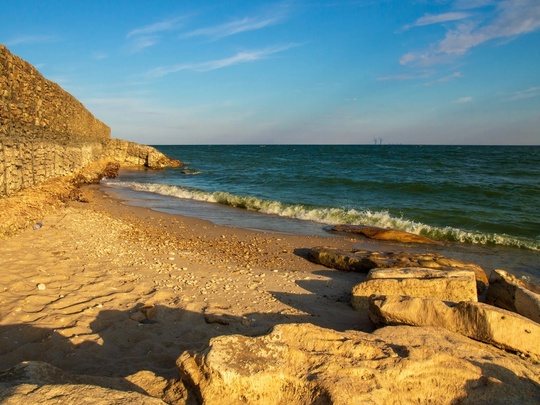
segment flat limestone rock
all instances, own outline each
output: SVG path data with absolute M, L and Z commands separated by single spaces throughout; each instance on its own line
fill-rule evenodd
M 522 353 L 540 361 L 540 325 L 524 317 L 509 311 L 478 302 L 460 302 L 456 304 L 451 304 L 440 300 L 414 297 L 382 296 L 370 296 L 369 315 L 374 323 L 379 324 L 426 326 L 437 326 L 495 346 L 503 349 Z
M 404 268 L 417 267 L 437 269 L 472 270 L 475 274 L 478 293 L 480 294 L 487 288 L 488 282 L 488 278 L 484 270 L 479 266 L 475 264 L 449 258 L 439 254 L 434 253 L 418 254 L 403 252 L 379 252 L 363 250 L 346 250 L 330 247 L 320 246 L 309 249 L 308 254 L 309 260 L 327 267 L 343 271 L 368 273 L 371 269 L 378 268 Z
M 22 363 L 7 370 L 0 371 L 0 403 L 5 404 L 57 404 L 61 403 L 68 404 L 106 405 L 111 404 L 136 404 L 151 405 L 166 404 L 162 400 L 148 395 L 136 385 L 120 378 L 112 378 L 74 375 L 63 371 L 47 363 L 32 361 Z
M 495 270 L 490 277 L 490 285 L 486 297 L 486 302 L 492 305 L 515 312 L 540 324 L 540 286 L 529 283 L 519 279 L 503 270 Z
M 240 335 L 221 336 L 211 340 L 207 349 L 201 352 L 184 352 L 177 362 L 183 382 L 198 401 L 205 404 L 333 404 L 337 405 L 360 404 L 430 403 L 449 404 L 460 402 L 471 404 L 505 403 L 535 404 L 540 398 L 540 365 L 440 328 L 387 327 L 370 334 L 357 331 L 339 332 L 309 324 L 276 325 L 271 332 L 261 337 L 248 337 Z
M 473 271 L 467 270 L 440 270 L 428 268 L 416 268 L 400 268 L 374 269 L 370 271 L 365 281 L 353 287 L 352 292 L 351 304 L 355 310 L 366 310 L 369 306 L 369 297 L 373 294 L 391 296 L 409 296 L 439 299 L 445 301 L 457 302 L 464 301 L 477 301 L 477 293 L 475 275 Z
M 362 235 L 368 238 L 377 240 L 394 241 L 408 243 L 433 244 L 443 245 L 442 243 L 423 236 L 414 234 L 407 232 L 394 229 L 389 229 L 372 226 L 356 225 L 337 225 L 331 228 L 332 231 L 350 233 Z

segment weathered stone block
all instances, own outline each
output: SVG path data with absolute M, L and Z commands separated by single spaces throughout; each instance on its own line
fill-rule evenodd
M 540 324 L 540 286 L 535 285 L 519 279 L 503 270 L 495 270 L 490 277 L 490 284 L 486 298 L 487 303 L 515 312 L 528 318 Z
M 474 272 L 465 270 L 441 270 L 426 268 L 390 268 L 386 269 L 374 269 L 370 271 L 365 281 L 353 287 L 351 303 L 355 310 L 366 310 L 369 305 L 369 297 L 373 294 L 377 295 L 408 296 L 431 298 L 454 302 L 467 301 L 477 301 L 476 281 Z
M 371 404 L 420 403 L 453 404 L 463 402 L 471 404 L 508 402 L 536 404 L 539 397 L 539 366 L 505 353 L 501 353 L 496 349 L 440 328 L 386 327 L 371 334 L 354 331 L 339 332 L 307 324 L 276 325 L 269 334 L 259 337 L 248 337 L 239 335 L 221 336 L 211 340 L 206 350 L 197 352 L 184 352 L 177 362 L 184 385 L 190 390 L 190 396 L 205 404 L 255 404 L 264 405 L 287 404 Z M 489 357 L 493 366 L 483 367 Z
M 379 324 L 425 326 L 438 326 L 482 342 L 486 342 L 503 349 L 519 352 L 540 360 L 540 325 L 518 314 L 483 303 L 473 302 L 448 303 L 440 300 L 414 297 L 380 296 L 371 296 L 369 308 L 370 317 L 374 323 Z

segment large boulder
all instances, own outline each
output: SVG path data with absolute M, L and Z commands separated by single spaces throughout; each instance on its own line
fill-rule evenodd
M 192 395 L 204 404 L 337 404 L 427 403 L 450 404 L 461 402 L 470 404 L 505 403 L 536 404 L 540 399 L 540 365 L 439 328 L 386 327 L 371 334 L 355 331 L 339 332 L 307 324 L 276 325 L 269 334 L 259 337 L 249 337 L 238 335 L 217 337 L 211 340 L 207 349 L 201 352 L 184 352 L 177 362 L 183 380 Z
M 528 318 L 540 324 L 540 286 L 535 285 L 519 279 L 503 270 L 495 270 L 490 276 L 490 285 L 486 297 L 486 302 L 495 306 L 515 312 Z
M 345 271 L 350 271 L 368 273 L 371 269 L 378 268 L 404 268 L 417 267 L 447 270 L 472 270 L 475 274 L 478 293 L 484 292 L 488 284 L 488 278 L 484 270 L 478 265 L 455 259 L 448 258 L 442 255 L 434 253 L 417 254 L 405 252 L 381 252 L 362 250 L 346 250 L 330 247 L 320 246 L 309 249 L 308 254 L 309 260 L 334 269 Z
M 365 281 L 353 287 L 351 303 L 355 310 L 366 310 L 369 305 L 369 298 L 372 294 L 382 295 L 411 296 L 429 298 L 434 298 L 446 301 L 458 302 L 463 301 L 477 301 L 477 293 L 475 275 L 473 271 L 467 270 L 442 270 L 427 268 L 389 268 L 385 269 L 371 269 Z
M 0 371 L 0 403 L 5 405 L 12 404 L 70 404 L 106 405 L 111 404 L 138 404 L 151 405 L 166 404 L 162 400 L 148 395 L 142 388 L 126 379 L 118 378 L 73 375 L 46 363 L 33 361 L 25 362 L 6 370 Z M 164 380 L 156 377 L 153 382 L 159 384 L 168 385 Z M 135 375 L 134 380 L 141 379 L 141 375 Z
M 434 299 L 411 297 L 385 296 L 370 296 L 369 315 L 373 322 L 379 324 L 425 326 L 437 326 L 458 333 L 476 340 L 488 343 L 500 348 L 517 352 L 540 360 L 540 325 L 526 318 L 512 312 L 482 303 L 464 301 L 456 304 Z
M 337 225 L 331 228 L 331 231 L 349 233 L 361 235 L 371 239 L 389 241 L 393 241 L 406 243 L 435 244 L 441 245 L 442 243 L 423 236 L 407 232 L 394 229 L 389 229 L 372 226 L 360 225 Z

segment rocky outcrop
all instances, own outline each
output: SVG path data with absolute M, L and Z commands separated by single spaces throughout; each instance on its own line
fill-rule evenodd
M 482 293 L 486 288 L 488 283 L 488 279 L 486 274 L 480 266 L 458 260 L 445 257 L 442 255 L 433 253 L 425 254 L 416 254 L 404 252 L 377 252 L 362 250 L 345 250 L 328 247 L 315 247 L 308 250 L 308 258 L 312 261 L 323 265 L 327 267 L 345 271 L 351 271 L 368 273 L 371 269 L 378 268 L 405 268 L 418 267 L 445 270 L 470 270 L 474 272 L 476 277 L 478 293 Z
M 372 226 L 358 225 L 337 225 L 331 228 L 331 231 L 349 233 L 361 235 L 371 239 L 407 243 L 432 244 L 436 244 L 441 245 L 442 243 L 423 236 L 414 234 L 407 232 L 394 229 L 389 229 Z
M 74 375 L 63 371 L 46 363 L 38 362 L 24 362 L 10 369 L 0 371 L 0 402 L 5 405 L 12 404 L 57 404 L 61 403 L 68 404 L 140 404 L 151 405 L 166 404 L 162 400 L 151 396 L 142 388 L 127 379 L 102 377 Z M 163 389 L 167 384 L 164 380 L 148 372 L 142 372 L 130 377 L 137 381 L 145 379 L 150 380 L 152 384 L 159 386 Z
M 463 401 L 467 403 L 502 403 L 509 401 L 532 404 L 540 398 L 540 381 L 539 366 L 493 348 L 439 328 L 386 327 L 371 334 L 355 331 L 338 332 L 308 324 L 276 325 L 269 334 L 260 337 L 222 336 L 212 339 L 207 349 L 201 352 L 185 352 L 177 361 L 181 376 L 189 391 L 203 404 L 337 404 L 428 403 L 451 404 Z
M 490 277 L 490 285 L 486 297 L 486 302 L 495 306 L 515 312 L 540 324 L 540 287 L 519 279 L 503 270 L 495 270 Z
M 374 269 L 370 271 L 365 281 L 353 287 L 351 303 L 355 310 L 366 310 L 369 306 L 369 298 L 372 294 L 396 296 L 408 296 L 428 298 L 434 298 L 446 301 L 456 302 L 465 301 L 477 301 L 476 282 L 474 272 L 467 270 L 441 270 L 425 268 L 391 268 L 387 269 Z
M 440 300 L 414 297 L 382 296 L 371 296 L 369 308 L 370 317 L 374 323 L 379 324 L 425 326 L 437 326 L 458 333 L 476 340 L 491 344 L 506 350 L 515 351 L 540 360 L 540 325 L 526 318 L 512 312 L 491 306 L 483 303 L 473 302 L 448 303 Z
M 338 332 L 308 324 L 275 325 L 265 336 L 249 337 L 240 335 L 220 336 L 211 340 L 204 351 L 185 351 L 178 359 L 179 379 L 167 381 L 145 370 L 123 378 L 75 375 L 41 362 L 25 362 L 7 370 L 0 371 L 0 401 L 4 404 L 36 403 L 45 404 L 69 403 L 92 404 L 220 404 L 329 404 L 342 405 L 368 403 L 501 404 L 505 403 L 536 404 L 540 401 L 540 364 L 508 353 L 441 328 L 425 327 L 390 326 L 379 329 L 371 334 L 357 331 Z
M 110 139 L 104 144 L 103 157 L 110 158 L 124 166 L 133 166 L 146 167 L 152 169 L 162 169 L 168 167 L 181 167 L 182 163 L 177 160 L 169 158 L 151 146 L 143 145 L 132 142 L 125 141 L 117 139 Z

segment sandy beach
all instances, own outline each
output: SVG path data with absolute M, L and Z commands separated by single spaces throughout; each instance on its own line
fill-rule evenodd
M 304 249 L 324 245 L 347 248 L 358 245 L 358 240 L 341 237 L 303 237 L 260 232 L 217 226 L 204 221 L 160 213 L 143 208 L 131 207 L 103 193 L 98 186 L 89 186 L 81 190 L 88 202 L 73 202 L 43 218 L 39 229 L 30 228 L 0 242 L 0 267 L 3 273 L 0 288 L 0 363 L 4 369 L 26 360 L 42 360 L 72 373 L 121 377 L 146 369 L 166 378 L 177 377 L 175 361 L 185 349 L 203 349 L 212 337 L 229 334 L 262 335 L 276 324 L 306 322 L 340 331 L 353 329 L 372 332 L 373 326 L 366 315 L 355 311 L 350 306 L 350 288 L 364 279 L 364 274 L 338 272 L 310 262 L 304 258 Z

